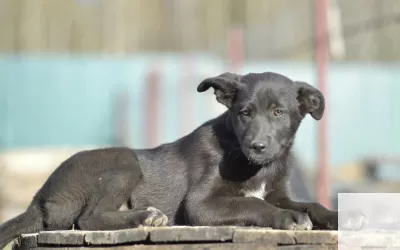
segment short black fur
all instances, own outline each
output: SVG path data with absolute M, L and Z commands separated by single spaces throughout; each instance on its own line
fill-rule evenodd
M 81 152 L 72 156 L 59 166 L 35 196 L 26 212 L 0 226 L 0 248 L 22 233 L 32 233 L 41 230 L 64 230 L 73 227 L 86 230 L 109 230 L 129 228 L 141 225 L 151 226 L 176 225 L 233 225 L 271 227 L 279 229 L 310 229 L 314 226 L 323 229 L 337 229 L 337 212 L 329 210 L 317 203 L 302 203 L 291 200 L 288 193 L 288 177 L 293 159 L 290 152 L 296 132 L 302 120 L 308 112 L 315 120 L 321 119 L 324 111 L 324 98 L 321 92 L 307 83 L 294 81 L 280 74 L 268 72 L 243 75 L 228 73 L 204 80 L 198 87 L 199 93 L 213 88 L 218 101 L 229 109 L 222 115 L 205 123 L 186 136 L 174 142 L 150 149 L 108 148 Z M 123 211 L 119 208 L 127 202 L 130 207 Z

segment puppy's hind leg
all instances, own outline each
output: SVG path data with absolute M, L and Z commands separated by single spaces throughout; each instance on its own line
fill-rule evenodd
M 140 182 L 140 176 L 131 169 L 121 171 L 117 171 L 114 170 L 107 175 L 103 177 L 104 182 L 101 185 L 100 192 L 93 200 L 89 201 L 89 204 L 84 212 L 79 218 L 77 223 L 79 228 L 85 230 L 112 230 L 125 229 L 137 227 L 142 225 L 147 226 L 162 226 L 167 224 L 168 218 L 160 211 L 154 208 L 150 208 L 139 210 L 118 211 L 122 204 L 126 202 L 129 198 L 136 185 Z
M 43 221 L 45 231 L 60 230 L 66 230 L 70 229 L 79 215 L 82 211 L 83 204 L 74 200 L 69 201 L 65 200 L 65 202 L 57 201 L 48 201 L 43 204 L 43 213 L 44 217 Z

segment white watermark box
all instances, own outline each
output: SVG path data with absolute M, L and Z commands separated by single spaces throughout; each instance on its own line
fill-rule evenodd
M 400 193 L 338 193 L 339 228 L 338 237 L 338 250 L 351 249 L 400 249 Z

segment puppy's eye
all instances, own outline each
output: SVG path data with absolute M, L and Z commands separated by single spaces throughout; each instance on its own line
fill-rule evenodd
M 247 116 L 250 116 L 250 111 L 248 109 L 244 109 L 239 112 L 241 115 Z
M 278 117 L 282 115 L 283 115 L 283 111 L 280 109 L 275 109 L 274 112 L 274 116 Z

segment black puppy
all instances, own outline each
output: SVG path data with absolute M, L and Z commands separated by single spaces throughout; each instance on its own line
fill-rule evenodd
M 227 107 L 228 111 L 216 118 L 205 123 L 188 135 L 174 142 L 151 149 L 134 150 L 127 148 L 111 148 L 80 152 L 65 161 L 50 177 L 34 198 L 26 212 L 2 225 L 0 229 L 0 243 L 1 247 L 21 233 L 31 233 L 41 230 L 57 230 L 68 229 L 75 225 L 78 229 L 91 230 L 109 230 L 136 227 L 140 225 L 153 226 L 162 226 L 167 224 L 167 216 L 171 225 L 233 225 L 271 227 L 278 229 L 311 229 L 313 225 L 322 229 L 337 229 L 337 212 L 330 211 L 316 203 L 303 203 L 292 201 L 289 197 L 287 189 L 289 172 L 292 159 L 290 151 L 297 130 L 303 118 L 309 113 L 317 120 L 321 119 L 324 109 L 324 98 L 320 91 L 303 82 L 294 82 L 285 76 L 274 73 L 248 74 L 243 76 L 230 73 L 204 80 L 198 87 L 199 93 L 213 88 L 218 101 Z M 120 211 L 120 206 L 127 202 L 129 206 L 127 211 Z

